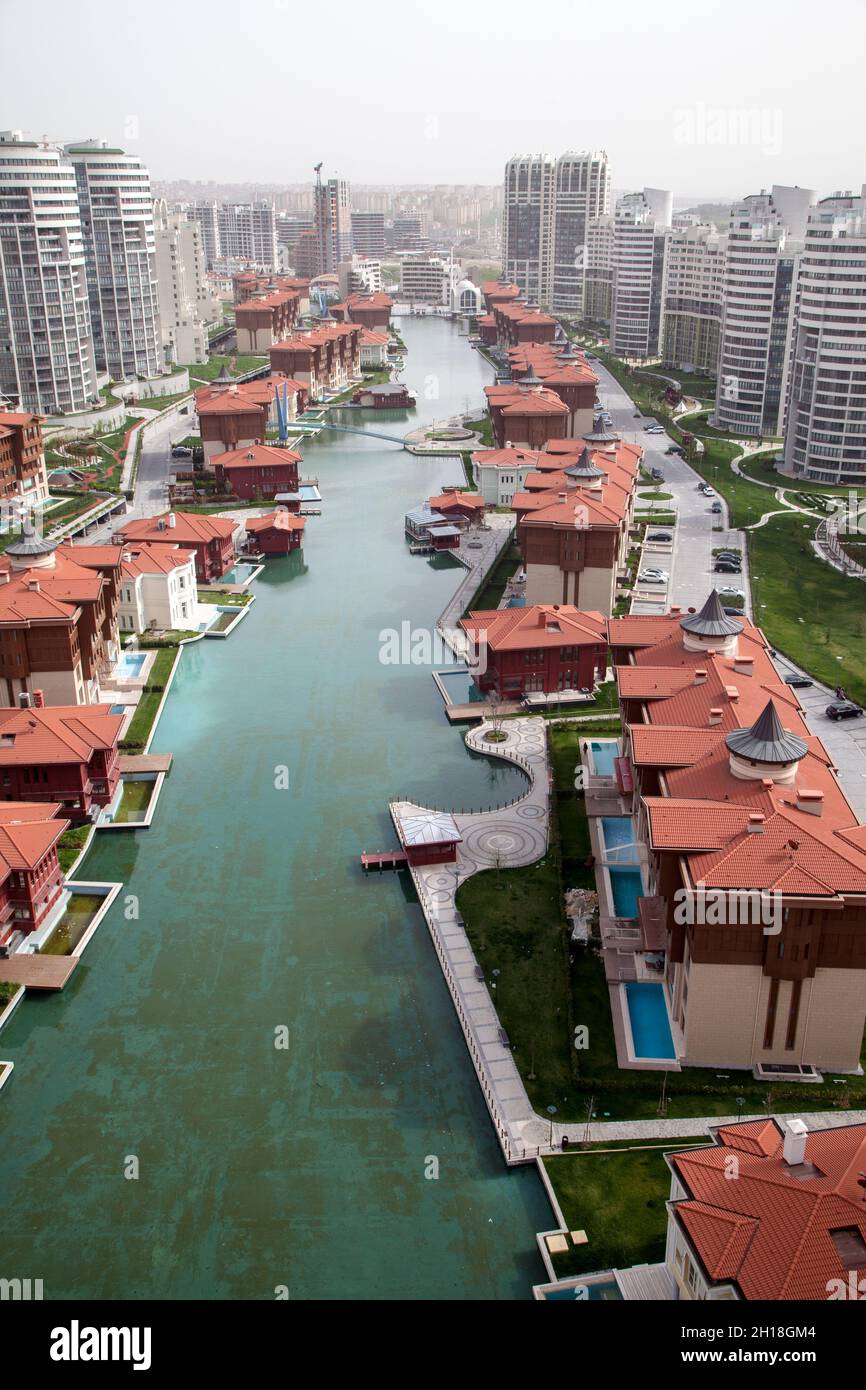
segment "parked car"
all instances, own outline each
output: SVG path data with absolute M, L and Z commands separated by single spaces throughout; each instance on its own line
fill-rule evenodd
M 743 590 L 730 587 L 723 587 L 718 591 L 720 596 L 729 599 L 734 598 L 745 599 L 745 594 Z
M 664 475 L 661 469 L 655 467 L 651 469 L 651 476 L 654 481 L 664 482 Z
M 663 532 L 655 532 L 647 535 L 646 539 L 650 542 L 663 543 L 672 543 L 673 539 L 673 535 L 671 533 Z
M 645 575 L 650 575 L 660 577 L 666 579 L 669 577 L 669 572 L 661 567 L 655 566 L 646 566 L 642 572 Z
M 701 488 L 702 493 L 706 497 L 715 497 L 715 491 L 708 485 L 704 484 Z
M 667 583 L 667 577 L 660 574 L 652 574 L 645 572 L 641 572 L 639 576 L 639 582 L 650 585 L 659 584 L 663 585 Z
M 191 448 L 184 446 L 174 446 L 171 451 L 171 458 L 192 458 L 193 454 L 193 450 Z
M 743 610 L 740 608 L 732 606 L 727 606 L 723 605 L 723 611 L 727 616 L 743 617 Z
M 633 418 L 638 419 L 642 419 L 642 416 L 640 412 L 634 412 Z
M 715 561 L 729 560 L 741 565 L 741 556 L 740 552 L 732 550 L 721 550 L 715 554 Z
M 742 566 L 740 562 L 732 559 L 724 559 L 718 558 L 714 565 L 714 571 L 721 573 L 742 573 Z
M 716 501 L 712 505 L 710 510 L 712 514 L 722 514 L 722 506 L 720 502 Z
M 864 712 L 863 708 L 851 701 L 847 700 L 839 700 L 832 703 L 827 707 L 825 712 L 828 718 L 837 721 L 841 719 L 858 717 L 862 716 Z
M 793 688 L 809 688 L 813 686 L 813 680 L 803 675 L 796 673 L 788 673 L 783 678 L 785 683 Z

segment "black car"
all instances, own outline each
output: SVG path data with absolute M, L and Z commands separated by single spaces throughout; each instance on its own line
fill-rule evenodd
M 648 534 L 646 539 L 651 542 L 664 543 L 670 543 L 674 540 L 672 534 L 664 532 L 653 532 L 655 533 Z
M 640 412 L 635 412 L 633 416 L 633 418 L 637 419 L 641 419 L 642 417 Z
M 742 567 L 739 562 L 731 560 L 722 559 L 715 561 L 714 568 L 715 572 L 738 574 L 742 572 Z
M 723 611 L 727 616 L 744 617 L 743 609 L 731 606 L 723 606 Z
M 851 701 L 847 700 L 838 700 L 828 705 L 825 711 L 827 717 L 835 721 L 842 719 L 858 717 L 862 716 L 864 712 L 863 708 Z
M 664 482 L 664 475 L 661 469 L 655 467 L 651 469 L 651 476 L 653 480 L 660 482 Z
M 785 683 L 793 688 L 810 688 L 813 684 L 813 680 L 803 675 L 791 673 L 783 677 Z
M 171 451 L 171 456 L 174 458 L 193 458 L 193 451 L 191 448 L 184 446 L 174 446 Z
M 737 564 L 741 564 L 741 555 L 733 551 L 723 550 L 717 553 L 714 557 L 715 562 L 724 561 L 729 561 Z

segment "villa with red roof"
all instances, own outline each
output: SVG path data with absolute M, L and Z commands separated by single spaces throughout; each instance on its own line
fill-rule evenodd
M 16 931 L 28 936 L 45 924 L 50 913 L 60 903 L 63 886 L 63 872 L 60 866 L 57 850 L 59 839 L 70 826 L 70 820 L 60 817 L 61 806 L 55 803 L 14 801 L 6 797 L 0 804 L 0 946 L 5 946 Z
M 271 368 L 276 372 L 283 372 L 303 384 L 311 401 L 319 401 L 326 393 L 339 391 L 360 375 L 360 361 L 361 341 L 364 329 L 360 324 L 328 322 L 308 332 L 298 333 L 270 349 Z
M 535 605 L 487 611 L 474 611 L 458 622 L 471 641 L 475 684 L 482 693 L 492 692 L 505 701 L 519 699 L 525 694 L 591 688 L 606 675 L 608 649 L 604 615 L 600 613 L 582 612 L 570 605 Z
M 59 545 L 27 532 L 0 556 L 0 705 L 18 706 L 22 699 L 49 704 L 84 704 L 100 699 L 100 681 L 108 675 L 119 653 L 117 618 L 121 578 L 121 556 L 117 546 Z
M 496 448 L 524 447 L 528 449 L 542 449 L 549 439 L 565 438 L 570 414 L 569 408 L 553 390 L 524 382 L 499 384 L 484 387 Z
M 449 522 L 463 525 L 482 522 L 485 512 L 485 501 L 478 493 L 465 491 L 457 487 L 446 487 L 442 494 L 428 498 L 427 505 L 431 511 L 437 512 Z
M 598 377 L 582 354 L 570 344 L 562 348 L 553 345 L 531 343 L 510 349 L 508 354 L 513 382 L 518 385 L 528 381 L 553 391 L 567 405 L 569 413 L 565 433 L 566 438 L 581 438 L 593 429 L 594 414 Z
M 361 337 L 360 362 L 361 368 L 381 368 L 386 364 L 388 345 L 390 340 L 388 333 L 365 328 Z
M 210 464 L 218 482 L 223 482 L 232 495 L 243 500 L 273 499 L 279 492 L 297 492 L 299 482 L 298 467 L 302 455 L 286 447 L 260 443 L 212 456 Z
M 510 506 L 514 493 L 522 490 L 527 473 L 537 470 L 540 451 L 512 447 L 503 449 L 487 449 L 476 451 L 471 455 L 472 477 L 480 494 L 488 505 L 499 506 Z
M 369 330 L 385 332 L 387 342 L 387 333 L 394 301 L 389 295 L 379 291 L 370 293 L 356 292 L 348 295 L 345 301 L 330 306 L 330 312 L 337 320 L 358 324 Z
M 120 631 L 140 634 L 148 630 L 169 631 L 183 631 L 191 628 L 197 605 L 196 556 L 193 550 L 167 544 L 144 545 L 122 547 L 122 584 L 119 617 Z
M 244 523 L 247 536 L 255 549 L 265 555 L 285 555 L 302 547 L 305 522 L 303 517 L 293 514 L 286 508 L 279 508 L 275 511 L 261 516 L 248 518 Z
M 16 499 L 26 504 L 33 504 L 44 501 L 48 496 L 48 489 L 42 433 L 42 417 L 28 412 L 13 412 L 0 410 L 0 502 L 9 502 Z
M 817 1301 L 863 1298 L 866 1273 L 866 1208 L 862 1178 L 866 1168 L 866 1124 L 809 1131 L 803 1121 L 768 1119 L 721 1126 L 711 1132 L 714 1142 L 710 1147 L 668 1153 L 665 1157 L 672 1174 L 666 1264 L 678 1297 L 689 1300 Z
M 128 548 L 137 545 L 180 547 L 195 553 L 197 582 L 205 584 L 219 580 L 232 566 L 236 559 L 234 537 L 239 528 L 236 522 L 219 516 L 172 511 L 161 515 L 123 522 L 115 533 L 115 538 Z
M 279 372 L 274 372 L 268 377 L 246 382 L 233 381 L 225 372 L 194 394 L 206 464 L 216 455 L 265 441 L 269 428 L 277 428 L 276 396 L 286 394 L 289 420 L 295 419 L 306 407 L 309 387 Z
M 107 807 L 113 798 L 119 777 L 118 741 L 124 716 L 112 714 L 109 703 L 86 706 L 63 706 L 0 710 L 0 799 L 15 802 L 58 802 L 65 816 L 74 822 L 88 819 L 94 805 Z
M 289 336 L 300 318 L 300 294 L 298 290 L 284 288 L 267 290 L 263 293 L 255 293 L 236 306 L 235 317 L 238 352 L 246 354 L 266 354 L 273 344 Z
M 636 920 L 643 946 L 629 945 L 614 922 L 602 931 L 609 980 L 620 979 L 625 954 L 642 979 L 644 950 L 656 952 L 678 1065 L 749 1069 L 760 1078 L 819 1078 L 822 1071 L 858 1072 L 866 1015 L 866 835 L 835 776 L 832 757 L 807 725 L 794 691 L 782 681 L 771 660 L 764 635 L 747 620 L 726 614 L 714 589 L 701 611 L 612 619 L 608 625 L 626 738 L 616 768 L 618 789 L 630 804 L 643 864 Z
M 635 487 L 643 452 L 640 446 L 613 441 L 602 446 L 582 441 L 550 441 L 538 457 L 536 470 L 526 473 L 523 490 L 513 493 L 511 504 L 517 518 L 517 537 L 526 569 L 526 603 L 560 603 L 609 615 L 614 611 L 617 581 L 626 564 L 633 513 Z

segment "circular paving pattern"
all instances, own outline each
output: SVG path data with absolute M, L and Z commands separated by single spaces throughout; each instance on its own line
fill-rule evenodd
M 542 855 L 544 848 L 544 837 L 533 827 L 513 823 L 506 826 L 494 824 L 489 825 L 479 824 L 470 827 L 464 835 L 462 850 L 477 861 L 496 862 L 497 858 L 511 864 Z
M 543 818 L 545 813 L 544 808 L 540 805 L 531 802 L 515 807 L 516 814 L 527 819 L 536 819 Z

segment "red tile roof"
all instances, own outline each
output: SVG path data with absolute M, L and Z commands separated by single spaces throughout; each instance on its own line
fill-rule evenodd
M 292 463 L 296 464 L 302 461 L 302 456 L 291 449 L 263 443 L 254 443 L 213 456 L 210 461 L 212 467 L 220 466 L 227 471 L 242 470 L 260 467 L 280 468 Z
M 754 1121 L 719 1129 L 716 1144 L 704 1149 L 668 1154 L 668 1162 L 688 1194 L 672 1203 L 674 1218 L 686 1234 L 711 1282 L 735 1284 L 744 1299 L 827 1301 L 833 1279 L 847 1289 L 852 1268 L 860 1278 L 866 1270 L 866 1259 L 844 1259 L 833 1234 L 852 1232 L 860 1243 L 866 1240 L 866 1204 L 857 1178 L 866 1168 L 866 1124 L 814 1131 L 806 1137 L 805 1162 L 817 1171 L 790 1169 L 783 1159 L 783 1133 L 773 1121 Z M 731 1181 L 732 1161 L 736 1161 L 736 1179 Z
M 487 644 L 494 651 L 506 651 L 574 646 L 605 643 L 605 619 L 600 613 L 581 611 L 570 605 L 557 604 L 474 611 L 458 623 L 463 629 L 474 636 L 485 633 Z
M 0 766 L 55 764 L 89 761 L 95 751 L 112 749 L 119 735 L 124 716 L 111 714 L 109 703 L 85 706 L 53 706 L 23 709 L 0 709 Z
M 217 538 L 226 538 L 232 536 L 239 525 L 235 520 L 212 515 L 175 511 L 138 520 L 132 520 L 121 524 L 117 533 L 126 541 L 168 543 L 183 545 L 207 543 Z M 168 526 L 168 518 L 172 514 L 176 520 L 174 526 Z
M 143 545 L 135 547 L 122 547 L 123 563 L 122 567 L 124 576 L 130 578 L 143 574 L 167 574 L 195 560 L 195 551 L 172 546 L 167 545 Z
M 305 526 L 305 518 L 289 512 L 284 507 L 261 516 L 248 518 L 245 522 L 245 528 L 248 534 L 254 535 L 270 529 L 293 531 L 303 531 Z

